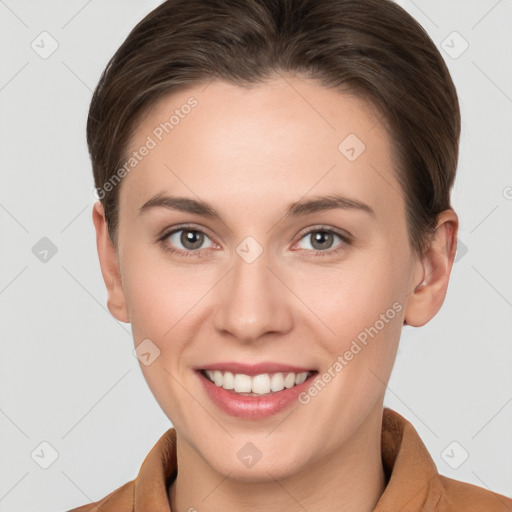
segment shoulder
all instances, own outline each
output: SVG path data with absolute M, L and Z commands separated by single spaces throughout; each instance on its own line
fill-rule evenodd
M 442 492 L 436 510 L 440 512 L 456 512 L 460 511 L 469 512 L 512 512 L 512 499 L 500 494 L 491 491 L 475 485 L 453 479 L 440 475 L 439 478 L 442 488 Z
M 132 512 L 133 508 L 133 504 L 134 480 L 132 480 L 112 492 L 99 501 L 94 502 L 72 509 L 66 512 Z

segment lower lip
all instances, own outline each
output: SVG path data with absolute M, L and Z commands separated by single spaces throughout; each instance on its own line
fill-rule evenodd
M 318 372 L 313 373 L 302 383 L 291 388 L 285 388 L 281 391 L 266 395 L 257 396 L 241 395 L 218 386 L 199 371 L 196 371 L 207 393 L 213 402 L 221 409 L 228 414 L 233 416 L 250 419 L 263 419 L 269 417 L 282 411 L 291 405 L 297 399 L 298 395 L 309 387 L 316 376 Z

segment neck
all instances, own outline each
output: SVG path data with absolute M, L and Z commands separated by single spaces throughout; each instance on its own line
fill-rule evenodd
M 271 510 L 290 510 L 301 509 L 310 512 L 372 512 L 385 489 L 386 480 L 381 457 L 381 441 L 382 409 L 378 408 L 367 417 L 364 424 L 348 441 L 335 452 L 330 452 L 324 459 L 317 459 L 302 470 L 292 474 L 287 478 L 276 480 L 269 475 L 269 480 L 255 483 L 233 480 L 215 471 L 178 435 L 177 450 L 178 474 L 167 490 L 172 512 L 187 512 L 196 510 L 202 512 L 235 509 L 239 511 L 264 512 Z

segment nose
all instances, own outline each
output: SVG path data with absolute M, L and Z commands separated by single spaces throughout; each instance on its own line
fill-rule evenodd
M 269 264 L 265 250 L 255 261 L 249 262 L 235 252 L 233 267 L 219 284 L 213 318 L 214 327 L 222 334 L 229 333 L 239 341 L 243 343 L 251 343 L 268 334 L 285 334 L 291 330 L 293 321 L 290 301 L 293 295 L 286 285 L 286 276 L 280 274 L 278 266 Z

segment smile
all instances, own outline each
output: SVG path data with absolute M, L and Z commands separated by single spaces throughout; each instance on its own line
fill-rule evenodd
M 233 392 L 248 396 L 253 396 L 266 395 L 288 389 L 301 384 L 310 376 L 314 373 L 313 371 L 296 373 L 292 372 L 286 372 L 266 373 L 253 376 L 241 373 L 234 374 L 228 371 L 224 372 L 217 370 L 203 370 L 203 374 L 212 382 L 217 386 L 227 390 L 232 390 Z
M 272 416 L 290 407 L 294 402 L 298 402 L 298 396 L 310 386 L 319 371 L 297 372 L 279 372 L 268 374 L 249 375 L 217 370 L 195 370 L 209 399 L 222 411 L 231 416 L 253 420 L 261 420 Z

